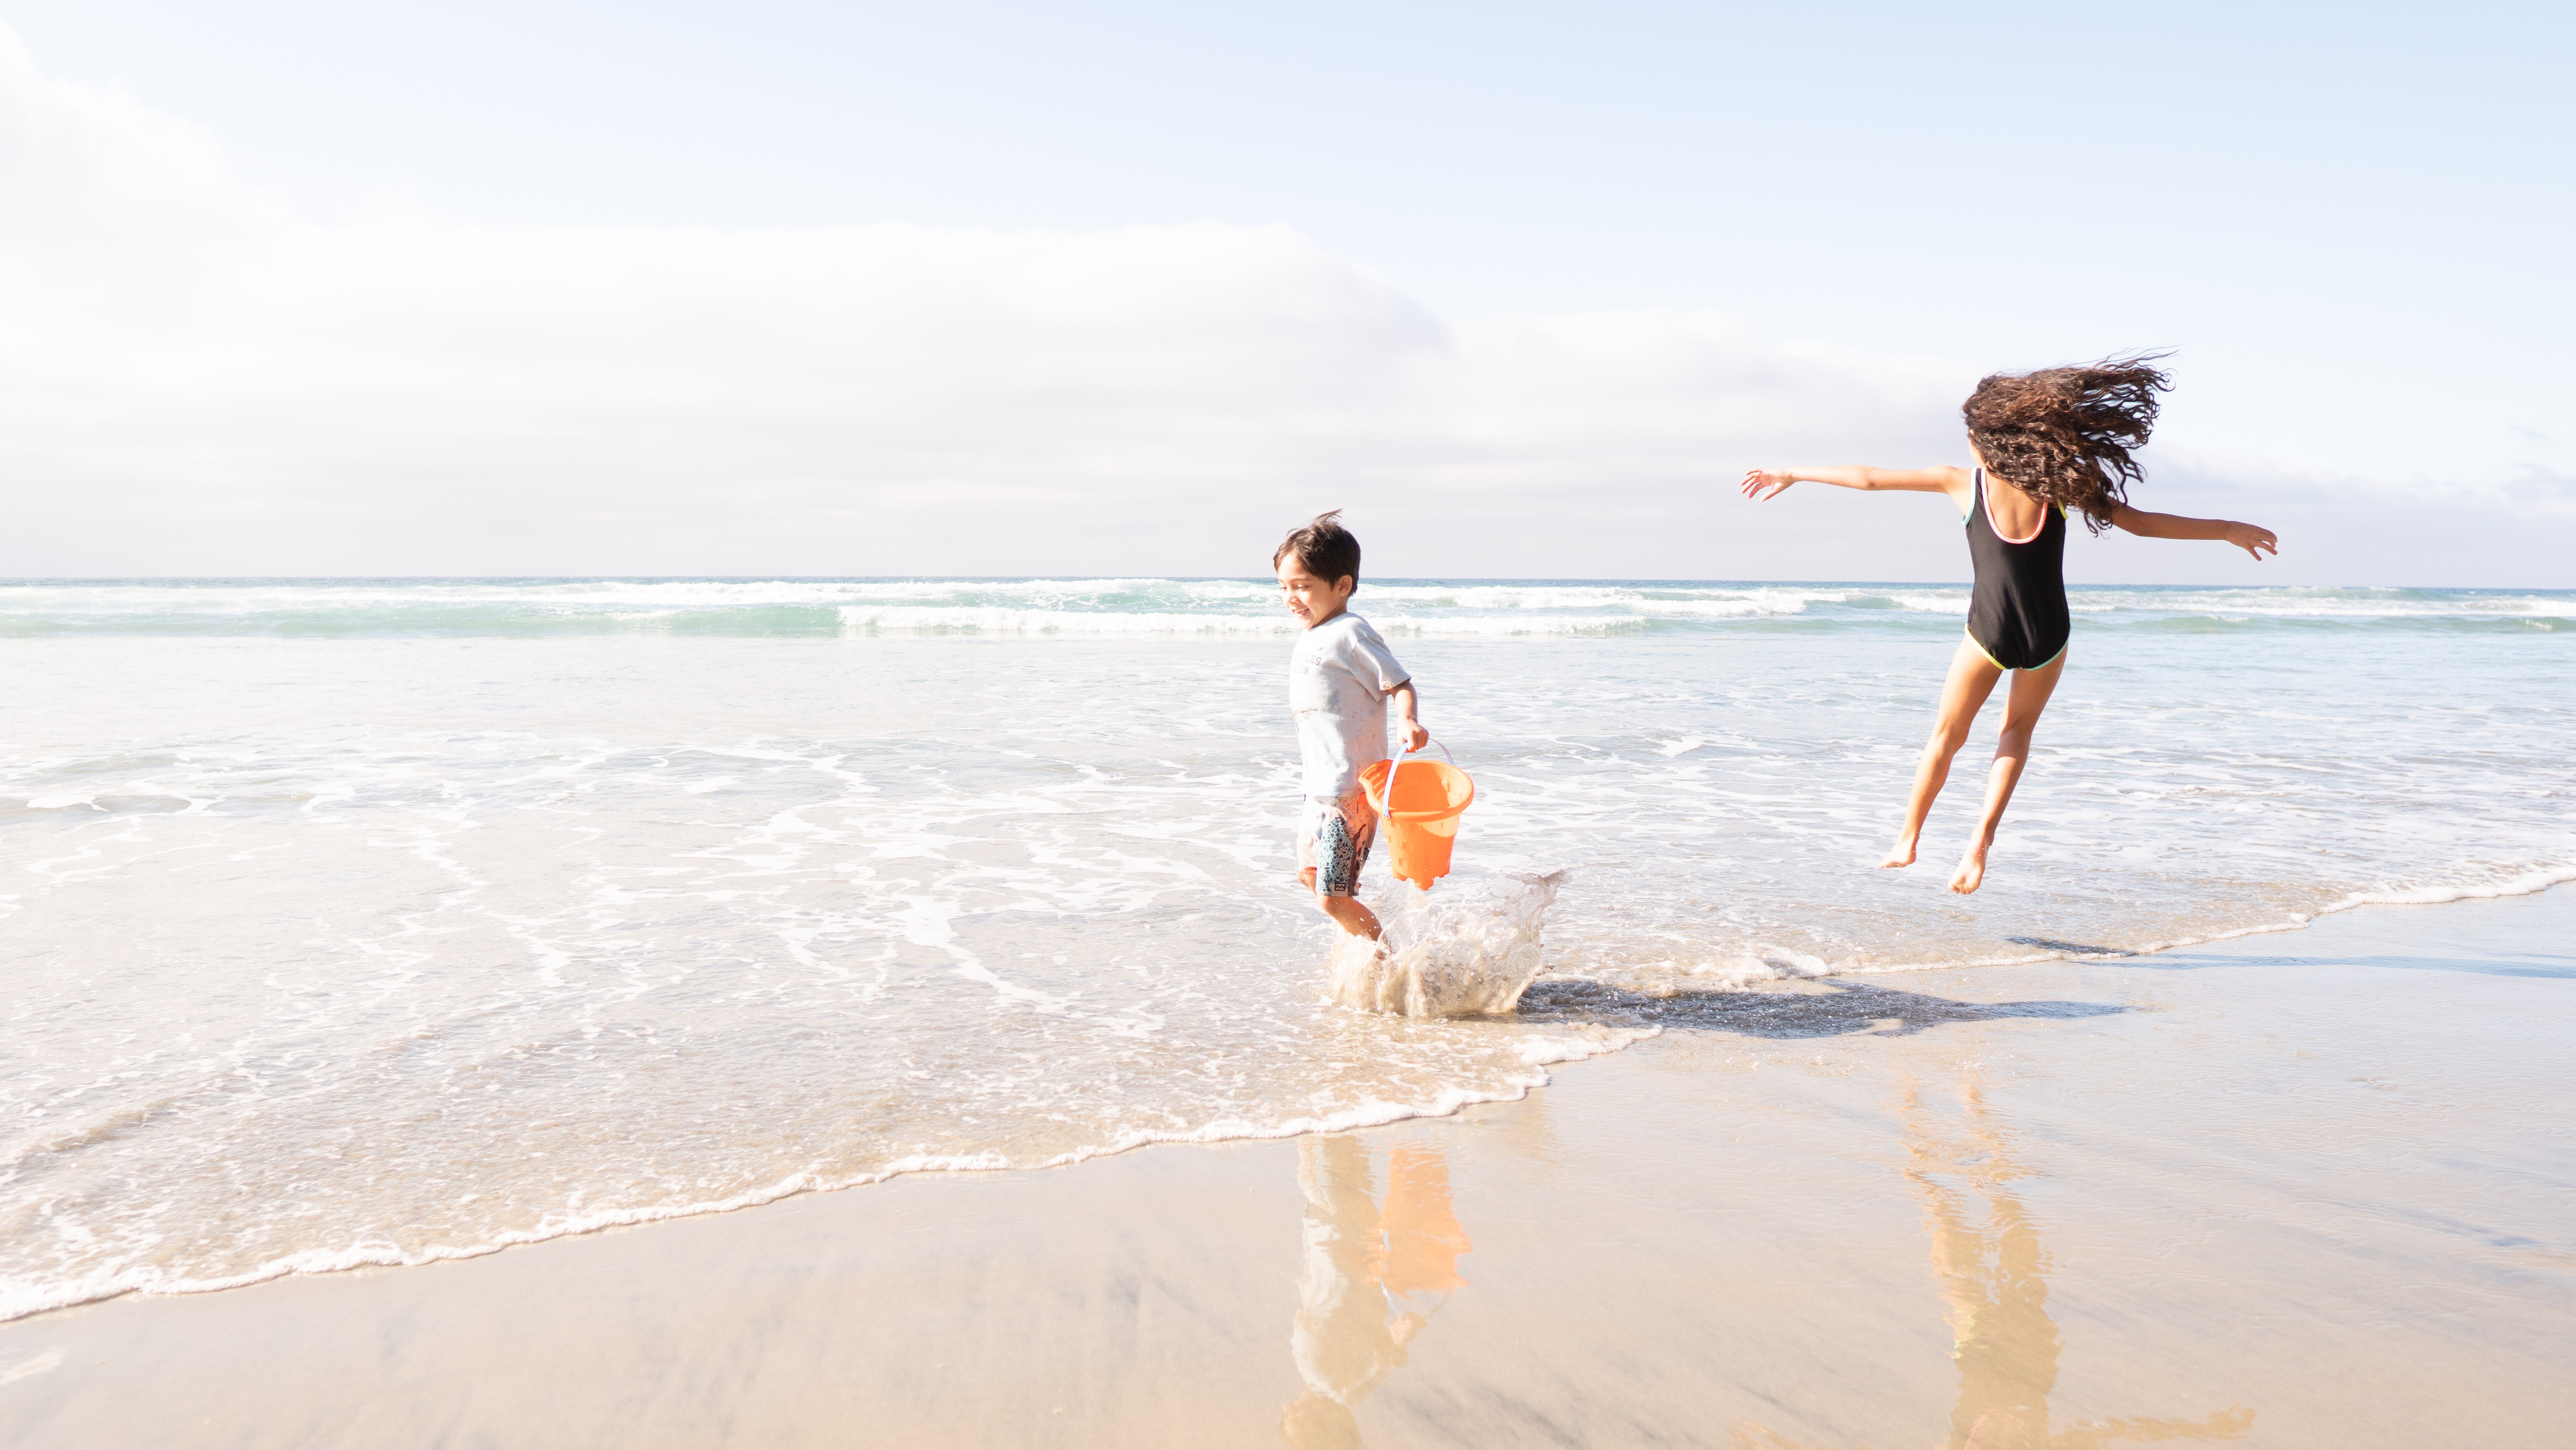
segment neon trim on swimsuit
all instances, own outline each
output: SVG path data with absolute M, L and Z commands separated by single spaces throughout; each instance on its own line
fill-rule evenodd
M 1972 628 L 1963 628 L 1963 634 L 1972 647 L 1993 666 L 2000 671 L 2010 672 L 2010 667 L 2004 665 L 1992 655 L 1974 635 Z
M 1998 540 L 2007 544 L 2026 545 L 2038 539 L 2046 525 L 2046 512 L 2044 507 L 2039 521 L 2030 534 L 2017 540 L 2004 535 L 1996 524 L 1991 508 L 1991 493 L 1983 489 L 1982 484 L 1986 471 L 1978 469 L 1978 493 L 1981 505 L 1985 511 L 1988 524 Z
M 2010 673 L 2019 672 L 2013 667 L 2002 664 L 1976 638 L 1971 628 L 1962 628 L 1965 638 L 1977 652 L 1999 671 Z M 2062 657 L 2071 646 L 2071 636 L 2067 645 L 2062 645 L 2058 652 L 2039 664 L 2023 668 L 2027 670 L 2038 670 L 2045 669 Z

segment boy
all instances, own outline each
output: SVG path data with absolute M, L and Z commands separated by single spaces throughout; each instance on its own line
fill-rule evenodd
M 1417 696 L 1409 677 L 1373 626 L 1346 610 L 1356 584 L 1362 554 L 1357 539 L 1341 525 L 1337 509 L 1290 533 L 1274 554 L 1274 565 L 1288 610 L 1304 626 L 1290 660 L 1290 700 L 1302 753 L 1304 805 L 1298 835 L 1299 876 L 1325 913 L 1348 933 L 1376 940 L 1382 932 L 1377 918 L 1353 896 L 1373 840 L 1376 817 L 1360 782 L 1361 771 L 1386 758 L 1386 703 L 1394 699 L 1408 752 L 1423 749 L 1430 737 L 1417 720 Z

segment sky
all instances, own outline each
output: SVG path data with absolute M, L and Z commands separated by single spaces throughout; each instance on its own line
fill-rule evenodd
M 1754 506 L 1732 484 L 1751 465 L 1964 462 L 1956 406 L 1980 375 L 2158 347 L 2177 379 L 2135 503 L 2274 527 L 2284 553 L 2260 566 L 2222 545 L 2079 538 L 2068 567 L 2078 581 L 2576 587 L 2576 364 L 2569 361 L 2572 120 L 2555 72 L 2576 31 L 2567 7 L 1645 5 L 357 4 L 0 0 L 0 484 L 12 501 L 0 575 L 1259 574 L 1286 526 L 1343 506 L 1381 575 L 1957 580 L 1967 561 L 1944 503 L 1806 487 Z

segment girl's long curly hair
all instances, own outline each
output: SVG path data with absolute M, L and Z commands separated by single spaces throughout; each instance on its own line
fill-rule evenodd
M 2131 452 L 2147 444 L 2159 407 L 2158 393 L 2171 390 L 2167 375 L 2152 365 L 2166 354 L 2144 354 L 2017 374 L 1994 374 L 1983 379 L 1962 408 L 1969 437 L 1986 466 L 2000 479 L 2051 504 L 2083 512 L 2089 531 L 2099 534 L 2125 499 L 2126 486 L 2144 477 Z

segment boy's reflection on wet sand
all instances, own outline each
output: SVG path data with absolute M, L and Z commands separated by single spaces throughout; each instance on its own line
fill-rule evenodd
M 1457 1273 L 1457 1259 L 1473 1248 L 1453 1213 L 1445 1159 L 1435 1147 L 1415 1142 L 1399 1143 L 1389 1152 L 1387 1193 L 1382 1207 L 1374 1197 L 1368 1150 L 1356 1136 L 1332 1135 L 1299 1139 L 1299 1183 L 1304 1196 L 1304 1254 L 1291 1350 L 1308 1392 L 1288 1407 L 1279 1426 L 1284 1439 L 1299 1450 L 1336 1450 L 1361 1444 L 1352 1408 L 1405 1360 L 1407 1347 L 1453 1290 L 1468 1282 Z

